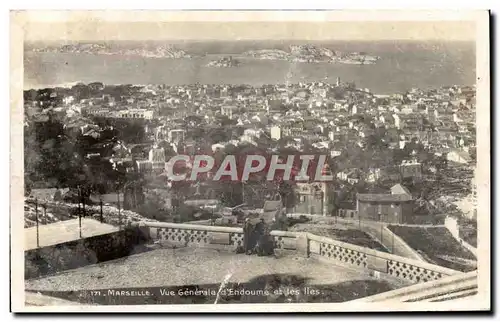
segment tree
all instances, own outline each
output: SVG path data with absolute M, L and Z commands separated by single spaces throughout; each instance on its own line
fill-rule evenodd
M 232 126 L 237 124 L 237 121 L 232 119 L 231 119 L 225 115 L 218 115 L 216 121 L 218 123 L 220 127 L 227 127 Z
M 81 83 L 76 85 L 71 88 L 71 91 L 76 100 L 86 99 L 90 98 L 91 91 L 89 87 L 86 85 Z
M 202 117 L 195 115 L 190 115 L 185 118 L 185 122 L 188 124 L 198 125 L 202 123 L 203 120 Z
M 221 142 L 226 142 L 228 141 L 230 137 L 227 132 L 224 128 L 218 128 L 209 132 L 208 135 L 209 138 L 211 143 L 213 144 Z

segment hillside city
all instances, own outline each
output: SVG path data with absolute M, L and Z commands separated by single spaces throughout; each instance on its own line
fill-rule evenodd
M 409 245 L 426 261 L 464 271 L 475 270 L 477 239 L 476 191 L 474 181 L 476 162 L 475 86 L 449 86 L 432 89 L 411 89 L 406 92 L 381 95 L 337 78 L 333 83 L 319 82 L 255 86 L 218 84 L 162 85 L 109 85 L 97 82 L 66 87 L 25 90 L 24 97 L 25 227 L 76 218 L 80 212 L 115 225 L 125 225 L 138 221 L 192 222 L 210 225 L 242 226 L 242 218 L 259 216 L 273 210 L 265 207 L 283 207 L 288 217 L 278 224 L 282 230 L 307 231 L 387 252 L 393 252 L 395 240 L 389 241 L 379 231 L 382 224 Z M 226 155 L 247 155 L 257 153 L 282 156 L 300 154 L 327 155 L 326 171 L 335 177 L 331 182 L 306 182 L 253 180 L 248 182 L 201 180 L 172 182 L 165 171 L 165 164 L 172 156 L 208 154 L 221 161 Z M 190 172 L 186 165 L 181 171 Z

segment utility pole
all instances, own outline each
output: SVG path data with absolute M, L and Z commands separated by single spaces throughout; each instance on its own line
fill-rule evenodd
M 36 197 L 35 201 L 35 205 L 36 221 L 36 236 L 37 248 L 39 248 L 40 247 L 39 242 L 39 224 L 38 207 L 38 200 Z
M 121 229 L 122 221 L 121 215 L 120 202 L 120 191 L 118 188 L 117 193 L 118 209 L 119 228 L 120 229 Z
M 244 203 L 245 201 L 245 188 L 244 183 L 245 182 L 241 181 L 242 192 L 241 196 L 242 194 L 242 198 L 241 202 Z
M 44 216 L 45 221 L 47 217 L 46 216 L 46 209 L 47 207 L 45 203 L 42 207 L 43 207 L 43 211 L 45 212 L 43 214 Z
M 383 225 L 381 221 L 381 243 L 383 243 Z
M 84 217 L 86 216 L 85 209 L 85 197 L 84 192 L 83 190 L 81 194 L 82 208 L 82 216 Z
M 324 191 L 322 191 L 320 192 L 321 204 L 321 212 L 322 216 L 326 216 L 324 209 L 324 195 L 325 197 Z
M 103 202 L 101 198 L 100 203 L 100 222 L 103 223 Z
M 134 204 L 134 208 L 137 208 L 137 203 L 138 205 L 137 198 L 137 187 L 134 183 L 133 189 L 134 197 L 133 196 Z
M 78 187 L 78 206 L 79 224 L 79 235 L 81 239 L 82 237 L 82 215 L 80 207 L 81 197 L 81 189 L 82 188 Z
M 78 215 L 80 216 L 81 211 L 81 207 L 80 202 L 81 201 L 80 196 L 80 189 L 78 185 L 78 191 L 77 189 L 78 196 L 77 194 L 78 210 Z
M 381 229 L 380 232 L 381 233 L 380 238 L 381 244 L 383 244 L 383 227 L 382 218 L 382 214 L 379 214 L 380 228 Z

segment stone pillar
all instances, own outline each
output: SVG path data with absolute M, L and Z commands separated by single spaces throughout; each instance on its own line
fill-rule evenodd
M 303 257 L 309 257 L 309 247 L 308 242 L 307 233 L 299 233 L 296 239 L 296 243 L 297 243 L 296 247 L 297 255 Z

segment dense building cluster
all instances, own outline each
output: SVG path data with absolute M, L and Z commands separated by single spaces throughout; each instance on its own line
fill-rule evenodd
M 129 181 L 141 182 L 140 193 L 160 189 L 167 208 L 191 200 L 219 200 L 221 206 L 234 206 L 242 202 L 258 209 L 258 203 L 277 195 L 284 199 L 289 212 L 359 217 L 392 222 L 413 222 L 415 213 L 425 214 L 443 211 L 438 205 L 456 201 L 469 193 L 475 159 L 475 87 L 451 86 L 434 89 L 415 89 L 391 95 L 378 95 L 337 78 L 335 82 L 321 82 L 254 86 L 193 84 L 184 86 L 79 84 L 73 87 L 25 91 L 25 128 L 28 134 L 36 126 L 57 120 L 63 124 L 62 132 L 68 137 L 80 159 L 80 165 L 92 169 L 93 178 L 101 176 L 98 171 L 119 171 L 120 176 L 107 175 L 107 184 L 101 183 L 99 189 L 105 193 L 132 185 Z M 285 190 L 282 183 L 250 184 L 232 183 L 222 195 L 217 183 L 199 182 L 185 183 L 182 188 L 174 187 L 165 173 L 165 161 L 177 154 L 202 154 L 221 155 L 247 153 L 256 150 L 282 155 L 297 153 L 323 154 L 328 156 L 328 169 L 336 180 L 326 183 L 289 183 Z M 40 186 L 41 179 L 31 178 L 29 189 L 53 188 Z M 49 132 L 46 137 L 35 137 L 39 142 L 51 139 Z M 395 186 L 404 192 L 394 194 L 391 190 Z M 115 176 L 120 183 L 109 184 Z

